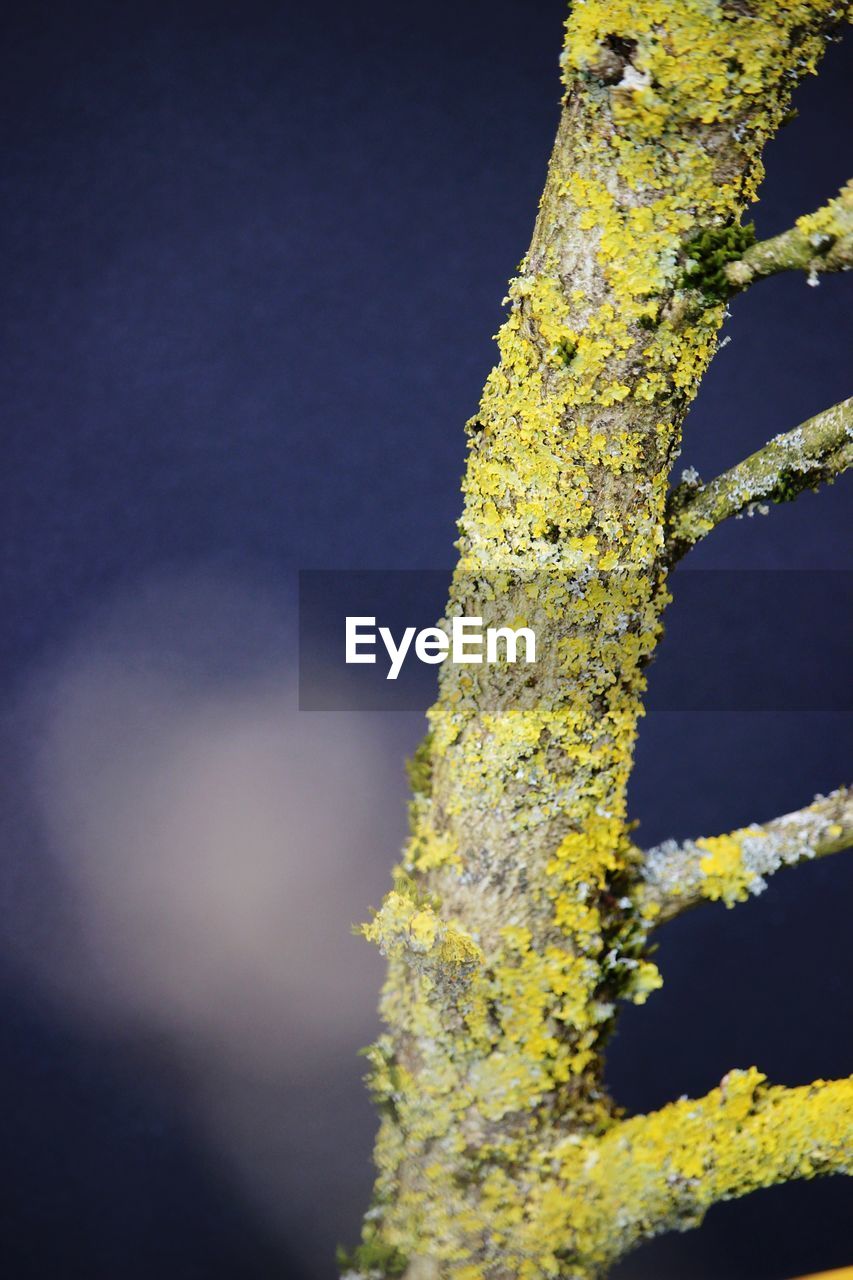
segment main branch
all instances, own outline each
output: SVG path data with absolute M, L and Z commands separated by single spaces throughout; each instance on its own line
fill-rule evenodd
M 825 797 L 818 797 L 810 806 L 760 825 L 756 824 L 726 834 L 678 843 L 671 840 L 647 852 L 643 863 L 640 896 L 644 915 L 660 923 L 705 900 L 721 900 L 730 906 L 764 890 L 768 877 L 782 868 L 853 847 L 853 794 L 846 786 Z
M 674 562 L 723 521 L 763 501 L 781 502 L 791 500 L 803 490 L 834 479 L 853 463 L 853 398 L 848 398 L 815 416 L 786 434 L 780 435 L 740 463 L 704 486 L 681 484 L 670 498 L 667 543 L 670 561 Z
M 619 1111 L 603 1087 L 603 1051 L 620 999 L 642 1002 L 662 981 L 646 951 L 647 920 L 637 907 L 638 864 L 626 796 L 648 662 L 659 639 L 669 565 L 665 545 L 667 485 L 686 411 L 713 354 L 730 288 L 717 278 L 720 260 L 745 252 L 740 218 L 759 187 L 761 150 L 785 115 L 794 81 L 817 66 L 828 32 L 848 8 L 834 0 L 751 0 L 748 5 L 689 0 L 589 0 L 571 7 L 562 59 L 565 100 L 532 242 L 509 289 L 509 312 L 498 337 L 498 358 L 471 423 L 456 567 L 445 617 L 481 617 L 486 626 L 529 626 L 547 662 L 442 664 L 428 735 L 412 773 L 411 835 L 393 889 L 365 931 L 389 956 L 382 1010 L 387 1029 L 369 1052 L 371 1086 L 384 1114 L 375 1152 L 379 1176 L 362 1243 L 348 1265 L 361 1280 L 428 1276 L 448 1280 L 592 1280 L 602 1275 L 599 1241 L 620 1240 L 618 1201 L 632 1140 L 641 1156 L 652 1120 L 617 1137 Z M 799 1169 L 806 1147 L 789 1108 L 760 1110 L 780 1146 L 767 1151 L 767 1179 Z M 660 1166 L 648 1161 L 649 1191 L 634 1187 L 634 1207 L 651 1198 L 661 1224 L 675 1213 Z M 722 1148 L 707 1167 L 712 1185 L 726 1195 Z M 595 1208 L 596 1158 L 613 1176 Z M 568 1223 L 564 1190 L 579 1186 Z M 765 1178 L 756 1148 L 754 1184 Z M 757 1111 L 749 1133 L 765 1133 Z M 675 1111 L 683 1134 L 690 1115 Z

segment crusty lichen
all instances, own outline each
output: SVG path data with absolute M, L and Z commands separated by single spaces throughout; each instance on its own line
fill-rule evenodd
M 365 931 L 390 957 L 382 1011 L 388 1030 L 371 1052 L 371 1085 L 384 1113 L 375 1155 L 380 1175 L 366 1239 L 410 1260 L 407 1275 L 492 1280 L 596 1276 L 616 1254 L 644 1236 L 701 1217 L 705 1196 L 736 1194 L 750 1182 L 807 1172 L 805 1148 L 792 1163 L 799 1132 L 783 1101 L 747 1072 L 697 1104 L 677 1103 L 654 1116 L 624 1122 L 602 1088 L 602 1049 L 621 998 L 643 1002 L 661 981 L 646 944 L 662 908 L 645 890 L 625 797 L 648 663 L 667 599 L 665 532 L 668 476 L 687 407 L 714 351 L 725 304 L 690 280 L 690 246 L 738 223 L 761 178 L 760 151 L 787 109 L 791 85 L 815 67 L 838 6 L 829 1 L 753 0 L 746 6 L 696 0 L 588 0 L 572 7 L 563 59 L 565 106 L 532 244 L 509 291 L 510 312 L 497 338 L 499 354 L 469 434 L 457 568 L 447 612 L 533 625 L 550 659 L 540 667 L 444 665 L 428 741 L 417 761 L 405 873 Z M 732 849 L 709 844 L 703 876 L 723 899 L 753 887 Z M 829 1085 L 810 1102 L 830 1146 L 836 1142 L 836 1094 Z M 747 1123 L 762 1137 L 738 1178 L 738 1131 Z
M 667 557 L 673 562 L 721 522 L 744 511 L 752 511 L 761 502 L 788 502 L 805 490 L 833 480 L 853 464 L 853 398 L 849 398 L 818 414 L 787 433 L 778 435 L 759 450 L 707 485 L 692 480 L 677 487 L 669 497 L 666 537 Z
M 657 919 L 670 917 L 703 900 L 722 901 L 729 907 L 765 890 L 768 877 L 783 868 L 846 848 L 853 839 L 853 797 L 847 788 L 841 788 L 805 807 L 763 825 L 755 824 L 726 834 L 683 842 L 668 841 L 646 853 L 641 870 L 643 913 L 651 909 Z

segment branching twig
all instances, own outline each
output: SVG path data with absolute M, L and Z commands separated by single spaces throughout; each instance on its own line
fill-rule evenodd
M 853 398 L 849 398 L 812 418 L 790 432 L 776 437 L 755 453 L 706 485 L 698 487 L 682 483 L 671 496 L 667 535 L 668 559 L 673 563 L 722 521 L 762 501 L 782 502 L 794 499 L 804 488 L 814 488 L 822 482 L 831 481 L 853 463 Z
M 722 900 L 729 906 L 765 889 L 767 877 L 784 867 L 853 846 L 853 795 L 848 788 L 841 788 L 825 798 L 818 797 L 810 806 L 760 825 L 755 824 L 724 835 L 688 841 L 680 845 L 671 840 L 649 851 L 644 860 L 640 901 L 645 915 L 660 923 L 705 900 Z
M 601 1139 L 591 1178 L 590 1197 L 600 1204 L 613 1206 L 610 1218 L 633 1243 L 665 1231 L 697 1225 L 710 1205 L 791 1179 L 851 1171 L 853 1164 L 853 1078 L 790 1088 L 768 1085 L 760 1071 L 731 1071 L 718 1087 L 699 1100 L 683 1099 L 655 1113 L 627 1120 Z
M 724 271 L 729 284 L 737 291 L 743 290 L 760 278 L 790 270 L 802 270 L 808 274 L 809 283 L 818 284 L 817 274 L 853 269 L 853 182 L 848 182 L 836 197 L 816 212 L 801 217 L 792 228 L 774 237 L 754 244 L 738 259 L 725 265 Z

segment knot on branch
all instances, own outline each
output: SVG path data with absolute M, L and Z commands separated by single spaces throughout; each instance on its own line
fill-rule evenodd
M 401 874 L 371 922 L 360 927 L 359 932 L 368 940 L 376 943 L 384 956 L 405 958 L 417 972 L 427 977 L 447 995 L 452 995 L 465 986 L 483 962 L 482 950 L 472 937 L 452 924 L 440 919 L 433 900 L 419 894 L 413 881 Z
M 625 77 L 626 69 L 632 65 L 632 61 L 637 49 L 637 40 L 615 34 L 611 34 L 606 36 L 597 48 L 596 58 L 588 64 L 588 74 L 605 84 L 612 85 L 619 84 Z

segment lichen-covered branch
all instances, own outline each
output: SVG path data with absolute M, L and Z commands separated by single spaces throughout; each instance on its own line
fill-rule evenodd
M 848 182 L 838 195 L 817 211 L 799 218 L 792 228 L 774 237 L 755 243 L 744 251 L 742 256 L 726 264 L 723 271 L 734 292 L 743 290 L 760 278 L 791 270 L 806 272 L 809 283 L 818 284 L 818 274 L 850 270 L 853 266 L 853 182 Z
M 639 892 L 643 913 L 658 924 L 701 902 L 722 900 L 728 907 L 766 889 L 767 878 L 783 868 L 853 847 L 853 794 L 845 786 L 824 797 L 817 797 L 811 805 L 763 824 L 755 824 L 721 835 L 690 840 L 680 844 L 670 840 L 644 854 Z
M 611 1224 L 611 1235 L 601 1230 L 600 1247 L 605 1259 L 617 1257 L 638 1242 L 668 1230 L 681 1230 L 697 1225 L 711 1205 L 781 1182 L 824 1174 L 853 1172 L 853 1078 L 789 1088 L 768 1085 L 764 1076 L 755 1069 L 730 1072 L 718 1087 L 699 1100 L 682 1099 L 652 1114 L 632 1118 L 615 1127 L 599 1141 L 589 1177 L 590 1216 L 597 1222 Z
M 670 560 L 675 561 L 723 521 L 761 503 L 790 501 L 805 489 L 812 489 L 824 482 L 831 482 L 853 463 L 853 398 L 849 398 L 818 414 L 793 430 L 777 436 L 761 449 L 706 485 L 685 481 L 673 491 L 668 505 L 667 548 Z
M 696 320 L 707 306 L 728 300 L 761 278 L 785 271 L 803 271 L 810 285 L 819 284 L 819 274 L 849 270 L 853 264 L 853 183 L 848 183 L 837 196 L 816 212 L 802 216 L 788 231 L 763 241 L 756 242 L 754 224 L 710 225 L 700 228 L 684 245 L 683 289 L 668 302 L 666 312 L 669 322 L 679 329 Z
M 444 625 L 457 615 L 482 617 L 485 625 L 531 626 L 547 662 L 442 666 L 428 734 L 412 772 L 411 834 L 394 888 L 365 932 L 389 957 L 381 1010 L 387 1029 L 370 1051 L 370 1085 L 382 1112 L 375 1199 L 348 1271 L 364 1280 L 406 1274 L 408 1280 L 588 1280 L 646 1228 L 620 1225 L 620 1187 L 636 1209 L 649 1194 L 662 1224 L 678 1219 L 679 1183 L 669 1191 L 649 1160 L 629 1189 L 630 1133 L 641 1157 L 654 1122 L 677 1150 L 689 1118 L 680 1105 L 625 1131 L 603 1083 L 603 1050 L 623 999 L 642 1003 L 662 982 L 646 948 L 652 915 L 640 896 L 642 859 L 632 840 L 627 791 L 648 663 L 661 634 L 669 567 L 665 538 L 668 479 L 687 409 L 714 352 L 728 292 L 717 289 L 715 252 L 742 254 L 741 219 L 761 180 L 761 150 L 783 119 L 795 80 L 816 68 L 829 31 L 850 6 L 823 0 L 587 0 L 571 7 L 562 62 L 565 99 L 532 242 L 508 291 L 509 313 L 498 336 L 498 358 L 471 422 L 457 563 Z M 766 1177 L 801 1167 L 801 1134 L 783 1106 Z M 707 1172 L 720 1194 L 735 1194 L 719 1162 Z

